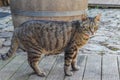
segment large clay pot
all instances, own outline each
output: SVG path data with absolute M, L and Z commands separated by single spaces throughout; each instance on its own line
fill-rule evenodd
M 10 4 L 11 8 L 13 23 L 15 28 L 19 26 L 22 23 L 28 20 L 55 20 L 59 21 L 63 20 L 64 21 L 68 21 L 80 19 L 82 14 L 86 14 L 86 11 L 88 7 L 88 1 L 86 0 L 11 0 L 11 6 Z

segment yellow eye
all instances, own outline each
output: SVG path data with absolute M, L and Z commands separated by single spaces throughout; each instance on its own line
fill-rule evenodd
M 96 26 L 94 27 L 95 31 L 98 30 L 98 27 Z

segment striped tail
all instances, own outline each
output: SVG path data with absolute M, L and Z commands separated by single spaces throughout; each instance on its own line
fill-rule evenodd
M 0 55 L 0 59 L 5 60 L 6 60 L 12 57 L 15 53 L 18 47 L 18 42 L 14 35 L 13 36 L 11 41 L 11 45 L 9 50 L 6 54 L 2 54 Z

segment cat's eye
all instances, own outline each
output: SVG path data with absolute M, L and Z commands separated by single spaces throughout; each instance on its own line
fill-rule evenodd
M 96 25 L 94 28 L 95 31 L 99 29 L 98 28 Z

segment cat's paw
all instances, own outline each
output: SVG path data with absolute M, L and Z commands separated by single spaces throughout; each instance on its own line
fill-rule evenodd
M 46 75 L 46 73 L 45 72 L 41 72 L 41 73 L 36 74 L 41 77 L 45 77 Z
M 74 71 L 77 71 L 81 68 L 78 66 L 74 66 L 76 67 L 72 67 L 73 72 Z
M 70 71 L 66 71 L 68 72 L 65 72 L 65 76 L 72 76 L 73 74 L 74 73 Z

